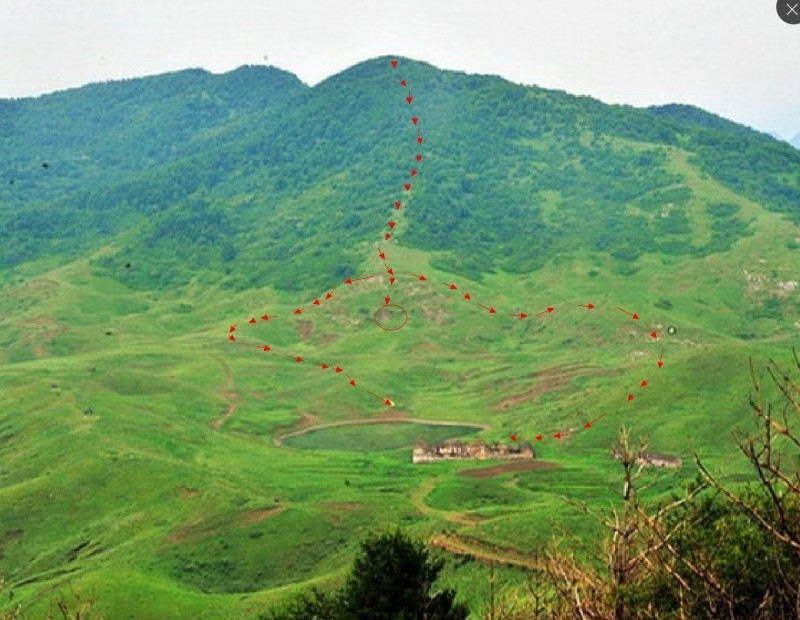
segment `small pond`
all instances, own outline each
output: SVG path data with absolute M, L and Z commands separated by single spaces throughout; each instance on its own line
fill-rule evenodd
M 377 423 L 352 424 L 323 428 L 311 429 L 303 433 L 287 437 L 283 440 L 283 444 L 291 447 L 303 449 L 366 452 L 387 451 L 412 447 L 420 437 L 431 444 L 457 438 L 465 438 L 481 431 L 482 427 L 467 425 L 445 425 L 413 422 Z

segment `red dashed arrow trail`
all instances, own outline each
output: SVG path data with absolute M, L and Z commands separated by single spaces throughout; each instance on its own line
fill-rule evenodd
M 399 78 L 399 84 L 402 89 L 404 103 L 411 112 L 408 117 L 410 125 L 416 131 L 415 142 L 404 177 L 397 187 L 399 195 L 391 202 L 395 216 L 384 220 L 381 225 L 384 247 L 377 248 L 377 255 L 389 277 L 389 287 L 393 287 L 400 274 L 410 275 L 422 283 L 429 280 L 422 274 L 398 271 L 391 265 L 389 248 L 396 242 L 396 235 L 402 230 L 401 223 L 402 217 L 411 205 L 414 193 L 412 179 L 416 182 L 422 176 L 422 163 L 425 157 L 421 150 L 424 140 L 421 129 L 421 117 L 413 111 L 416 100 L 407 78 Z M 323 370 L 334 369 L 333 376 L 343 373 L 349 385 L 354 388 L 360 385 L 349 373 L 339 366 L 326 362 L 311 361 L 311 364 Z M 336 286 L 323 296 L 316 297 L 310 303 L 297 306 L 291 316 L 298 316 L 312 306 L 318 308 L 333 297 Z M 303 357 L 292 353 L 278 353 L 270 345 L 261 343 L 256 345 L 265 353 L 276 353 L 297 363 L 305 362 Z M 461 298 L 478 306 L 490 314 L 498 314 L 496 306 L 475 301 L 469 292 L 459 292 Z M 534 437 L 537 442 L 549 437 L 560 440 L 573 436 L 573 432 L 540 433 Z M 395 405 L 390 397 L 365 389 L 367 394 L 389 406 Z M 235 344 L 245 344 L 236 337 L 238 322 L 229 327 L 228 339 Z M 377 277 L 374 275 L 344 279 L 346 286 Z M 607 416 L 607 412 L 583 424 L 583 430 L 588 429 Z M 532 317 L 537 318 L 545 314 L 552 315 L 556 307 L 549 306 Z M 521 320 L 530 317 L 524 311 L 504 315 Z M 617 306 L 619 311 L 629 316 L 634 320 L 639 320 L 639 315 Z M 260 319 L 265 322 L 280 318 L 279 315 L 263 314 Z M 650 338 L 658 340 L 658 333 L 645 322 Z M 452 292 L 460 289 L 452 282 L 441 282 Z M 593 310 L 598 307 L 591 303 L 577 305 L 588 310 Z M 648 379 L 642 379 L 637 388 L 642 389 L 649 386 Z M 400 65 L 398 60 L 390 60 L 391 67 L 395 71 Z M 658 368 L 663 367 L 663 347 L 657 363 Z M 634 401 L 635 395 L 631 392 L 627 392 L 627 402 Z M 247 320 L 247 325 L 257 325 L 256 317 Z M 519 440 L 520 436 L 516 433 L 509 436 L 512 442 Z M 391 299 L 387 294 L 382 300 L 387 307 Z

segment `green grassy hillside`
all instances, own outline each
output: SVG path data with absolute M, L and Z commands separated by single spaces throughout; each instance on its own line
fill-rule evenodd
M 99 607 L 111 618 L 252 618 L 299 585 L 336 583 L 366 530 L 398 523 L 420 537 L 455 531 L 461 539 L 527 554 L 562 529 L 585 538 L 595 525 L 562 497 L 607 506 L 620 486 L 607 449 L 620 423 L 650 437 L 653 450 L 683 457 L 686 467 L 661 475 L 652 497 L 692 478 L 693 448 L 733 480 L 745 476 L 729 432 L 747 423 L 748 357 L 784 359 L 799 339 L 800 153 L 764 135 L 687 106 L 636 109 L 401 60 L 402 77 L 411 84 L 423 136 L 421 173 L 390 245 L 381 240 L 415 153 L 416 130 L 387 57 L 362 63 L 310 89 L 278 70 L 246 68 L 219 77 L 196 71 L 82 88 L 37 99 L 2 102 L 0 225 L 4 232 L 0 255 L 0 575 L 34 617 L 67 584 L 99 594 Z M 412 465 L 402 432 L 387 436 L 385 425 L 346 426 L 329 435 L 307 433 L 299 443 L 276 441 L 287 433 L 320 424 L 397 417 L 487 425 L 479 436 L 508 443 L 512 433 L 535 444 L 538 457 L 554 466 L 481 478 L 461 474 L 476 462 Z M 446 580 L 477 606 L 486 582 L 484 565 L 452 555 Z M 409 314 L 405 328 L 380 330 L 371 318 L 387 294 Z M 377 248 L 389 252 L 399 280 L 389 287 Z M 339 365 L 358 382 L 354 390 L 342 376 L 311 362 Z M 335 295 L 317 307 L 310 302 L 336 286 Z M 381 276 L 347 285 L 345 277 Z M 393 400 L 389 408 L 365 390 Z M 616 307 L 640 314 L 637 323 Z M 606 413 L 590 430 L 583 424 Z

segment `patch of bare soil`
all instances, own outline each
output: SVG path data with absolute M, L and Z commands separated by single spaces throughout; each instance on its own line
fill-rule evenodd
M 243 526 L 253 525 L 262 521 L 270 517 L 275 516 L 285 510 L 285 506 L 273 506 L 267 508 L 251 510 L 242 514 L 237 523 Z
M 551 469 L 559 466 L 549 462 L 534 460 L 527 460 L 523 461 L 514 461 L 494 466 L 470 469 L 460 470 L 457 475 L 476 478 L 487 478 L 499 476 L 508 473 L 533 470 L 536 469 Z
M 423 353 L 440 353 L 443 351 L 442 347 L 434 343 L 417 343 L 410 348 L 410 354 Z
M 324 509 L 324 511 L 321 516 L 332 526 L 337 529 L 342 526 L 348 513 L 352 513 L 365 509 L 365 504 L 358 502 L 339 502 L 332 501 L 328 502 L 322 502 L 317 505 Z
M 187 498 L 191 498 L 196 497 L 199 493 L 198 489 L 191 488 L 184 485 L 177 489 L 177 491 L 182 497 Z
M 297 329 L 299 337 L 304 341 L 307 342 L 310 340 L 314 330 L 314 325 L 312 321 L 308 320 L 299 320 L 297 323 Z
M 232 391 L 234 384 L 233 377 L 229 366 L 223 359 L 219 359 L 225 376 L 225 385 L 223 391 L 220 392 L 221 396 L 230 401 L 224 414 L 219 418 L 213 421 L 211 426 L 213 430 L 219 430 L 235 413 L 237 405 L 237 394 Z
M 359 502 L 339 502 L 332 501 L 328 502 L 322 502 L 318 505 L 328 510 L 339 512 L 353 512 L 364 508 L 366 504 Z
M 319 424 L 321 419 L 320 416 L 306 412 L 302 412 L 300 420 L 293 425 L 292 428 L 294 430 L 300 430 L 314 426 Z
M 450 315 L 441 307 L 434 307 L 423 304 L 420 305 L 420 310 L 424 319 L 428 320 L 432 320 L 435 322 L 440 323 Z
M 553 367 L 532 373 L 530 377 L 536 381 L 527 389 L 521 393 L 511 395 L 500 400 L 491 407 L 495 411 L 500 411 L 526 403 L 537 399 L 549 392 L 564 386 L 576 377 L 601 374 L 596 367 L 585 364 L 566 364 Z
M 282 438 L 301 433 L 306 430 L 320 426 L 320 416 L 301 410 L 295 412 L 301 417 L 293 423 L 286 425 L 282 425 L 276 428 L 276 435 L 273 439 L 274 445 L 280 445 Z
M 330 334 L 325 334 L 321 339 L 320 344 L 321 346 L 325 346 L 331 343 L 339 337 L 338 334 L 332 333 L 328 333 Z
M 39 278 L 28 281 L 20 286 L 11 287 L 4 292 L 4 296 L 12 300 L 23 302 L 22 309 L 27 309 L 55 296 L 60 288 L 60 284 L 58 281 L 45 278 Z
M 51 330 L 56 328 L 60 325 L 56 320 L 50 317 L 44 317 L 44 316 L 27 320 L 22 322 L 22 325 L 25 326 L 35 327 L 47 330 L 49 329 Z
M 268 508 L 249 510 L 239 513 L 235 518 L 228 521 L 224 524 L 217 524 L 206 521 L 202 516 L 191 519 L 188 523 L 174 531 L 166 538 L 165 543 L 171 545 L 195 543 L 216 535 L 232 527 L 246 527 L 260 522 L 270 517 L 277 515 L 285 510 L 285 506 L 273 506 Z
M 392 407 L 381 410 L 370 419 L 383 420 L 389 422 L 397 420 L 406 420 L 409 416 L 409 412 L 404 410 Z
M 10 541 L 19 539 L 23 536 L 24 530 L 22 529 L 16 529 L 12 530 L 6 531 L 1 540 Z
M 431 537 L 430 544 L 453 554 L 469 556 L 484 564 L 495 565 L 501 565 L 534 569 L 539 568 L 535 558 L 515 549 L 500 546 L 472 537 L 455 534 L 441 534 Z
M 68 331 L 67 327 L 51 317 L 42 316 L 20 322 L 21 328 L 23 335 L 21 342 L 27 345 L 31 346 L 33 354 L 38 358 L 45 357 L 51 353 L 48 346 L 55 338 L 64 334 Z

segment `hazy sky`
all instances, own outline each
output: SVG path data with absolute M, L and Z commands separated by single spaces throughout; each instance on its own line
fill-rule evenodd
M 514 82 L 539 85 L 636 105 L 672 102 L 692 103 L 748 125 L 790 137 L 800 131 L 800 25 L 790 26 L 779 20 L 772 0 L 408 0 L 0 0 L 0 98 L 34 95 L 108 79 L 155 74 L 190 67 L 203 67 L 218 73 L 246 64 L 269 63 L 290 71 L 311 85 L 366 58 L 397 53 L 445 68 L 500 75 Z

